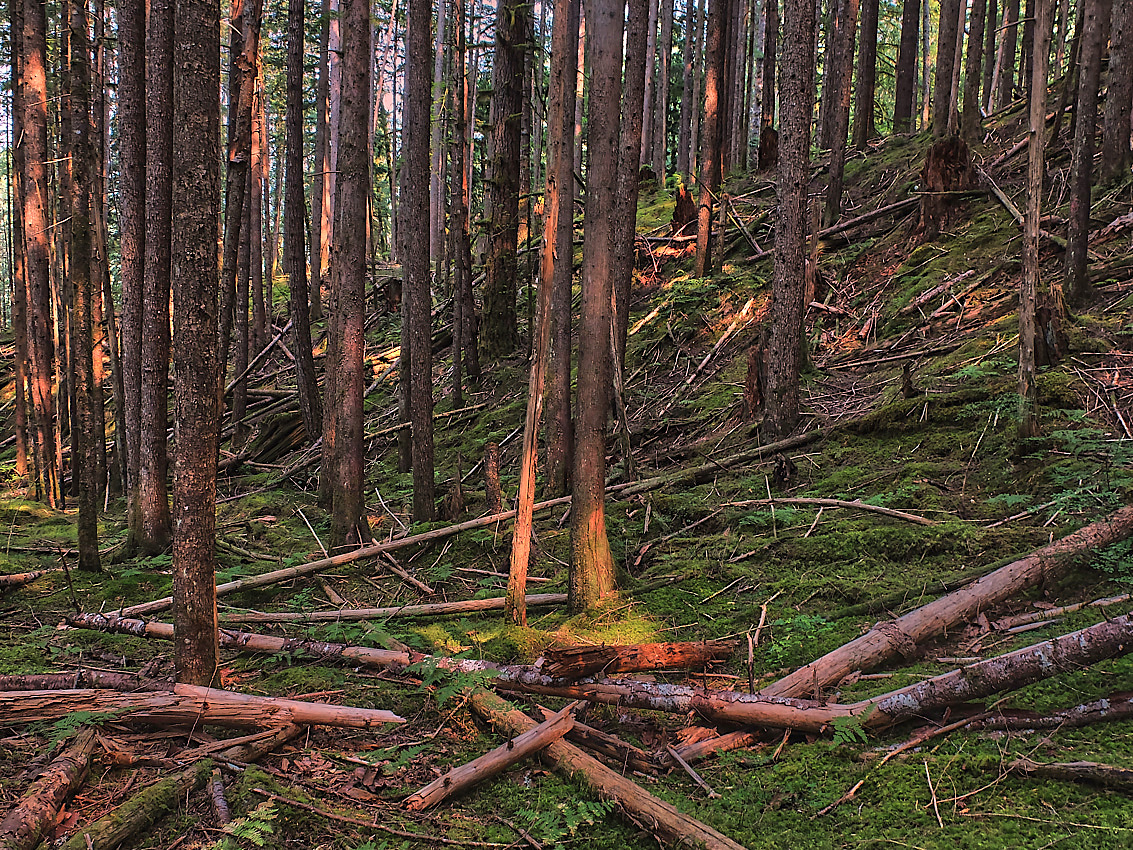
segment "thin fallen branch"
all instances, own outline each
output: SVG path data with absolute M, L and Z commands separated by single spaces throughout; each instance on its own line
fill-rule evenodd
M 761 505 L 788 504 L 846 508 L 876 513 L 923 525 L 932 526 L 938 523 L 934 520 L 894 509 L 863 503 L 859 498 L 851 501 L 826 498 L 781 497 L 769 499 L 756 499 L 725 503 L 728 507 L 743 507 Z
M 976 612 L 990 607 L 1040 581 L 1050 581 L 1064 574 L 1073 566 L 1091 553 L 1133 535 L 1133 507 L 1125 507 L 1107 518 L 1078 530 L 1070 535 L 899 618 L 879 625 L 866 634 L 848 643 L 761 690 L 763 696 L 795 696 L 812 692 L 840 680 L 853 671 L 874 667 L 897 654 L 911 652 L 917 644 L 971 618 Z
M 208 724 L 241 728 L 252 728 L 293 724 L 313 725 L 317 724 L 363 729 L 405 721 L 400 717 L 388 711 L 256 696 L 177 683 L 171 692 L 146 692 L 130 693 L 101 689 L 76 689 L 33 691 L 9 691 L 0 693 L 0 726 L 12 726 L 59 719 L 80 710 L 113 715 L 117 721 L 127 720 L 162 726 Z
M 364 609 L 342 609 L 331 611 L 305 612 L 221 612 L 217 618 L 223 623 L 261 623 L 284 622 L 302 623 L 355 621 L 399 617 L 425 617 L 499 610 L 503 610 L 505 603 L 504 596 L 484 599 Z M 561 593 L 527 594 L 526 604 L 531 607 L 562 605 L 568 601 L 568 594 Z
M 992 628 L 996 630 L 1006 630 L 1019 626 L 1057 618 L 1065 614 L 1074 612 L 1089 607 L 1106 607 L 1126 602 L 1133 598 L 1133 594 L 1122 594 L 1117 596 L 1035 611 L 1030 613 L 1001 618 L 991 623 Z
M 1053 729 L 1078 727 L 1100 722 L 1118 721 L 1133 718 L 1133 693 L 1117 694 L 1062 710 L 1040 714 L 1036 712 L 1023 710 L 1001 710 L 985 719 L 968 721 L 972 729 L 999 729 L 1022 730 Z
M 53 822 L 66 799 L 85 781 L 95 741 L 94 730 L 84 729 L 76 737 L 51 763 L 0 823 L 0 850 L 32 850 L 38 845 L 45 830 Z
M 834 235 L 864 224 L 891 213 L 900 212 L 918 205 L 920 201 L 920 197 L 914 197 L 886 205 L 864 214 L 819 231 L 817 235 L 820 239 Z M 772 255 L 774 250 L 765 250 L 748 257 L 748 261 L 763 259 Z
M 494 777 L 512 765 L 541 750 L 551 743 L 564 737 L 573 726 L 573 713 L 578 705 L 575 701 L 542 723 L 520 734 L 488 753 L 472 761 L 456 767 L 411 795 L 403 803 L 408 811 L 420 811 L 437 804 L 447 798 L 458 794 L 478 783 Z
M 1016 760 L 1008 766 L 1008 771 L 1018 775 L 1086 783 L 1114 789 L 1129 793 L 1133 792 L 1133 769 L 1094 762 L 1084 761 L 1065 763 L 1040 763 L 1024 757 Z
M 567 742 L 559 740 L 543 749 L 543 756 L 565 774 L 582 780 L 603 798 L 615 804 L 628 819 L 655 835 L 663 843 L 675 846 L 696 846 L 711 850 L 743 850 L 740 845 L 708 826 L 679 812 L 670 804 L 660 800 L 630 780 L 622 776 Z M 506 701 L 487 691 L 477 690 L 471 695 L 470 704 L 474 711 L 494 726 L 518 735 L 536 726 L 533 720 Z
M 673 746 L 668 745 L 667 750 L 670 755 L 675 761 L 694 781 L 707 795 L 711 799 L 717 799 L 722 796 L 713 790 L 680 754 Z
M 104 817 L 77 830 L 59 850 L 113 850 L 148 830 L 169 812 L 175 809 L 191 791 L 202 787 L 212 772 L 215 762 L 211 759 L 204 759 L 173 775 L 149 785 Z M 272 734 L 249 743 L 231 746 L 219 753 L 216 760 L 222 763 L 231 760 L 243 762 L 254 762 L 303 731 L 299 726 L 289 725 L 273 730 Z

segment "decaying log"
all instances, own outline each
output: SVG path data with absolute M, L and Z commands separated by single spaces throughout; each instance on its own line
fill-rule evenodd
M 751 746 L 759 742 L 759 737 L 750 731 L 739 730 L 703 740 L 684 746 L 678 750 L 682 758 L 687 762 L 697 761 L 719 752 L 726 752 Z
M 219 768 L 213 768 L 209 783 L 210 796 L 212 801 L 217 824 L 223 825 L 231 822 L 232 818 L 229 806 L 227 801 L 223 779 Z
M 63 571 L 61 567 L 14 574 L 8 574 L 0 575 L 0 594 L 20 588 L 50 573 Z
M 1123 693 L 1113 695 L 1069 708 L 1041 714 L 1033 711 L 1015 709 L 1011 710 L 1000 710 L 988 717 L 968 724 L 972 729 L 1001 729 L 1024 730 L 1054 729 L 1078 727 L 1095 723 L 1133 719 L 1133 694 Z
M 191 791 L 202 787 L 212 772 L 215 763 L 213 759 L 204 759 L 175 774 L 146 787 L 104 817 L 77 830 L 59 850 L 113 850 L 148 829 L 183 801 Z M 248 743 L 229 747 L 217 755 L 216 763 L 231 760 L 252 763 L 302 732 L 302 726 L 288 725 L 276 729 L 273 735 Z
M 516 763 L 564 737 L 573 726 L 573 712 L 579 703 L 572 703 L 547 720 L 522 733 L 488 753 L 451 770 L 411 795 L 403 803 L 408 811 L 420 811 L 437 804 L 447 798 L 458 794 L 476 784 L 494 777 Z
M 56 720 L 77 711 L 113 714 L 116 720 L 128 720 L 162 726 L 175 725 L 211 724 L 239 728 L 254 728 L 292 724 L 327 725 L 364 729 L 391 723 L 405 722 L 403 718 L 387 711 L 256 696 L 177 683 L 171 692 L 141 692 L 130 694 L 104 689 L 77 689 L 34 691 L 12 691 L 0 693 L 0 726 L 13 726 L 48 720 Z
M 631 821 L 652 833 L 666 845 L 702 847 L 708 850 L 742 850 L 741 845 L 706 825 L 677 811 L 671 804 L 662 801 L 569 743 L 559 740 L 543 749 L 543 758 L 554 763 L 562 773 L 581 779 L 602 797 L 616 805 Z M 496 695 L 481 689 L 472 694 L 469 705 L 489 723 L 513 734 L 522 734 L 537 725 L 527 715 Z
M 811 505 L 815 506 L 845 508 L 877 513 L 915 523 L 925 525 L 937 525 L 936 521 L 920 516 L 889 508 L 863 503 L 860 499 L 848 500 L 825 498 L 781 497 L 782 498 L 748 500 L 726 503 L 730 507 L 743 507 L 759 505 L 791 504 L 796 505 Z
M 621 773 L 632 771 L 643 773 L 656 773 L 662 766 L 648 753 L 614 735 L 581 723 L 576 719 L 572 728 L 566 735 L 567 740 L 581 747 L 604 756 L 616 765 Z M 555 713 L 539 705 L 539 709 L 544 719 L 550 719 Z
M 222 612 L 217 619 L 224 623 L 254 623 L 287 622 L 302 623 L 325 622 L 340 622 L 401 617 L 414 617 L 437 616 L 504 609 L 505 597 L 494 598 L 365 609 L 341 609 L 332 611 L 264 613 L 258 612 Z M 568 601 L 568 594 L 561 593 L 527 594 L 525 603 L 531 607 L 561 605 Z
M 1016 760 L 1009 765 L 1008 771 L 1019 775 L 1054 779 L 1063 781 L 1080 782 L 1111 788 L 1127 793 L 1133 792 L 1133 769 L 1094 762 L 1084 761 L 1065 763 L 1040 763 L 1024 757 Z
M 1076 532 L 893 621 L 880 624 L 867 633 L 762 689 L 760 693 L 765 696 L 797 696 L 813 692 L 840 680 L 853 671 L 875 667 L 897 654 L 910 654 L 917 644 L 975 616 L 979 611 L 990 607 L 1034 584 L 1058 578 L 1092 552 L 1129 537 L 1133 532 L 1133 507 L 1125 507 L 1103 520 L 1084 527 Z
M 636 645 L 587 646 L 545 650 L 540 667 L 545 674 L 556 678 L 575 679 L 601 674 L 606 675 L 620 672 L 662 669 L 702 669 L 710 663 L 724 661 L 731 657 L 737 646 L 737 641 L 704 641 L 645 644 Z
M 0 691 L 27 691 L 89 688 L 103 688 L 123 691 L 156 690 L 169 690 L 172 686 L 172 682 L 163 682 L 146 678 L 136 674 L 114 672 L 84 668 L 73 672 L 42 674 L 20 674 L 0 676 Z
M 1001 618 L 991 623 L 992 629 L 1004 631 L 1022 625 L 1030 624 L 1056 618 L 1068 613 L 1072 613 L 1087 607 L 1105 607 L 1126 602 L 1133 598 L 1133 594 L 1123 594 L 1116 596 L 1051 608 L 1043 609 L 1029 613 Z
M 45 829 L 53 821 L 66 799 L 82 784 L 86 777 L 95 741 L 94 730 L 84 729 L 51 763 L 0 824 L 0 850 L 31 850 L 38 845 Z

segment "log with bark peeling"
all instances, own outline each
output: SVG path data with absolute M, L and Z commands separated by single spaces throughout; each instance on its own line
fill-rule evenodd
M 388 711 L 256 696 L 177 683 L 171 692 L 152 692 L 125 693 L 104 689 L 78 689 L 0 692 L 0 727 L 58 719 L 79 711 L 113 714 L 117 720 L 128 720 L 156 725 L 193 725 L 201 723 L 240 728 L 254 728 L 292 724 L 316 724 L 365 729 L 405 720 Z
M 494 750 L 455 768 L 412 794 L 403 803 L 408 811 L 421 811 L 497 775 L 516 763 L 564 737 L 573 727 L 573 713 L 578 705 L 575 701 L 543 722 L 520 734 Z
M 1120 693 L 1057 711 L 1041 713 L 1024 710 L 1001 710 L 986 718 L 968 723 L 971 729 L 1001 729 L 1022 730 L 1055 729 L 1077 727 L 1100 722 L 1111 722 L 1133 718 L 1133 693 Z
M 0 850 L 31 850 L 38 845 L 45 829 L 52 823 L 64 802 L 85 781 L 95 741 L 94 730 L 84 729 L 48 767 L 0 823 Z
M 203 759 L 171 776 L 149 785 L 101 819 L 79 828 L 59 850 L 113 850 L 148 829 L 178 805 L 191 791 L 201 788 L 211 774 L 215 763 L 227 761 L 254 762 L 303 731 L 303 726 L 288 725 L 276 729 L 272 735 L 247 743 L 230 747 L 217 754 L 216 760 Z
M 762 689 L 760 693 L 765 696 L 798 696 L 810 693 L 839 681 L 853 671 L 871 669 L 898 654 L 912 654 L 917 644 L 961 623 L 969 621 L 974 615 L 1039 582 L 1058 578 L 1091 553 L 1133 535 L 1133 507 L 1125 507 L 1105 519 L 1082 528 L 1068 536 L 893 621 L 880 624 L 867 633 Z
M 665 844 L 681 847 L 685 846 L 702 847 L 706 850 L 742 850 L 742 846 L 708 826 L 680 812 L 670 804 L 660 800 L 639 786 L 567 742 L 561 740 L 551 744 L 542 751 L 544 759 L 551 762 L 566 775 L 579 778 L 598 793 L 602 798 L 611 802 L 630 820 L 650 832 Z M 470 698 L 470 706 L 492 725 L 518 735 L 534 727 L 535 721 L 498 696 L 483 690 L 476 690 Z
M 575 679 L 601 674 L 606 675 L 621 672 L 660 669 L 702 669 L 710 663 L 724 661 L 731 657 L 737 646 L 737 641 L 701 641 L 627 645 L 586 646 L 547 650 L 543 654 L 542 671 L 547 675 L 558 678 Z
M 0 575 L 0 594 L 12 590 L 20 588 L 44 576 L 54 572 L 61 572 L 63 567 L 39 570 L 15 574 L 8 574 Z
M 1008 771 L 1019 775 L 1054 779 L 1064 781 L 1081 782 L 1119 790 L 1127 794 L 1133 792 L 1133 769 L 1087 761 L 1063 763 L 1039 763 L 1025 757 L 1016 760 L 1009 765 Z

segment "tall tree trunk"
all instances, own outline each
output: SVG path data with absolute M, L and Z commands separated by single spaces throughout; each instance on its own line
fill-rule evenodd
M 465 300 L 465 273 L 469 275 L 467 285 L 471 290 L 471 269 L 465 268 L 463 251 L 468 223 L 468 211 L 464 203 L 464 183 L 467 172 L 464 141 L 465 131 L 465 102 L 469 95 L 466 85 L 465 65 L 467 56 L 465 34 L 465 0 L 453 0 L 453 26 L 455 47 L 451 69 L 450 85 L 454 98 L 452 113 L 452 129 L 450 133 L 449 242 L 449 253 L 453 266 L 453 274 L 452 409 L 463 407 L 463 392 L 464 370 L 463 356 L 466 333 Z
M 432 84 L 433 104 L 436 110 L 430 121 L 430 145 L 431 157 L 429 203 L 429 249 L 430 259 L 439 271 L 443 265 L 443 240 L 445 224 L 445 208 L 443 195 L 445 154 L 442 142 L 443 138 L 445 91 L 444 66 L 446 43 L 447 0 L 437 0 L 437 29 L 434 44 L 434 58 Z
M 960 129 L 959 101 L 967 14 L 968 0 L 959 0 L 957 7 L 958 19 L 952 65 L 952 79 L 950 87 L 950 98 L 948 110 L 948 127 L 947 132 L 950 136 L 958 134 Z
M 1104 180 L 1110 180 L 1128 172 L 1131 159 L 1130 144 L 1131 110 L 1133 106 L 1133 0 L 1113 0 L 1112 23 L 1107 93 L 1105 107 L 1100 177 Z
M 1002 34 L 996 66 L 996 81 L 993 85 L 995 92 L 995 104 L 997 108 L 1003 108 L 1010 104 L 1014 96 L 1013 87 L 1014 70 L 1018 36 L 1018 23 L 1020 7 L 1020 0 L 1005 0 Z
M 953 74 L 957 44 L 962 35 L 958 30 L 958 16 L 962 0 L 942 0 L 940 7 L 935 78 L 933 93 L 933 114 L 932 125 L 934 137 L 941 138 L 947 135 L 950 127 L 953 84 Z
M 708 15 L 707 52 L 707 64 L 705 84 L 705 101 L 703 119 L 704 136 L 700 161 L 699 180 L 701 187 L 698 209 L 697 247 L 694 276 L 702 279 L 708 274 L 711 266 L 711 235 L 714 195 L 721 183 L 721 109 L 726 86 L 724 75 L 728 22 L 730 18 L 730 0 L 710 0 Z
M 235 349 L 233 353 L 233 369 L 236 376 L 242 375 L 248 367 L 250 342 L 248 313 L 251 270 L 251 233 L 253 222 L 251 212 L 251 196 L 255 179 L 255 169 L 250 167 L 247 176 L 248 184 L 245 191 L 241 237 L 237 255 L 237 273 L 234 311 Z M 248 385 L 247 380 L 240 380 L 233 389 L 232 408 L 232 422 L 233 428 L 232 445 L 234 449 L 243 445 L 249 434 L 249 426 L 243 421 L 247 411 Z M 223 413 L 223 397 L 220 408 Z
M 334 479 L 331 536 L 334 546 L 370 540 L 369 530 L 365 525 L 363 496 L 364 462 L 363 430 L 365 287 L 366 246 L 365 227 L 369 183 L 367 129 L 369 108 L 369 4 L 364 0 L 344 0 L 341 18 L 342 42 L 339 145 L 336 166 L 336 223 L 331 268 L 334 285 L 334 310 L 339 343 L 338 360 L 328 362 L 328 371 L 335 368 L 336 464 Z M 427 201 L 423 209 L 416 211 L 415 221 L 428 221 Z M 422 246 L 427 254 L 428 245 L 425 240 L 408 240 Z M 416 173 L 421 176 L 429 168 L 427 160 Z
M 973 0 L 971 10 L 967 51 L 961 132 L 970 145 L 978 140 L 981 124 L 980 95 L 982 61 L 984 48 L 983 40 L 987 0 Z
M 656 78 L 657 30 L 660 0 L 649 0 L 646 51 L 643 59 L 646 70 L 643 104 L 642 142 L 640 160 L 640 166 L 644 167 L 652 164 L 653 132 L 655 118 Z
M 265 95 L 262 63 L 258 68 L 252 130 L 252 177 L 250 201 L 251 206 L 250 255 L 252 308 L 251 349 L 253 353 L 259 352 L 268 343 L 267 328 L 267 309 L 264 294 L 264 203 L 269 174 L 268 151 L 266 133 Z
M 96 408 L 93 329 L 93 304 L 96 286 L 91 274 L 91 253 L 92 203 L 97 200 L 93 191 L 93 156 L 90 114 L 90 47 L 86 0 L 71 0 L 69 12 L 70 47 L 70 94 L 72 118 L 72 172 L 70 206 L 71 226 L 71 278 L 74 291 L 76 398 L 79 426 L 72 442 L 72 473 L 79 479 L 77 534 L 80 570 L 101 571 L 98 546 L 99 478 L 98 450 L 104 439 L 103 411 Z
M 693 81 L 689 154 L 690 160 L 689 166 L 692 173 L 700 173 L 700 151 L 702 87 L 703 83 L 703 55 L 706 32 L 706 22 L 704 12 L 707 0 L 697 0 L 696 26 L 694 35 L 693 74 Z
M 22 479 L 27 479 L 29 436 L 27 419 L 28 355 L 28 293 L 25 260 L 25 241 L 22 214 L 25 203 L 22 178 L 25 168 L 24 145 L 14 143 L 22 134 L 23 105 L 20 101 L 22 88 L 21 51 L 23 0 L 9 0 L 10 68 L 13 82 L 8 141 L 10 155 L 8 160 L 10 193 L 7 199 L 11 213 L 9 236 L 11 247 L 10 277 L 12 288 L 11 318 L 14 341 L 14 351 L 16 466 L 17 475 Z
M 702 0 L 697 0 L 697 6 L 686 0 L 683 45 L 683 72 L 679 121 L 676 169 L 681 174 L 683 183 L 687 186 L 690 177 L 691 117 L 694 109 L 698 109 L 699 105 L 694 103 L 693 92 L 693 75 L 698 72 L 694 60 L 695 56 L 696 32 L 701 23 Z
M 178 522 L 173 549 L 175 660 L 178 682 L 209 686 L 217 672 L 218 648 L 215 585 L 215 539 L 216 473 L 218 442 L 217 340 L 219 180 L 220 15 L 217 0 L 177 0 L 174 46 L 174 88 L 177 93 L 173 124 L 177 166 L 174 173 L 173 274 L 174 321 L 173 360 L 177 376 L 175 391 L 176 460 L 174 471 L 174 513 Z
M 664 187 L 667 167 L 668 112 L 674 19 L 674 0 L 661 0 L 661 28 L 658 46 L 659 60 L 658 66 L 659 84 L 656 94 L 657 104 L 655 111 L 656 124 L 653 136 L 653 150 L 652 157 L 653 169 L 657 177 L 659 187 Z
M 145 245 L 141 312 L 140 425 L 138 468 L 138 523 L 134 534 L 138 550 L 150 554 L 166 550 L 172 540 L 172 531 L 167 480 L 168 376 L 170 349 L 170 292 L 173 179 L 174 0 L 151 0 L 146 39 L 146 66 Z
M 123 484 L 127 504 L 128 550 L 135 549 L 141 530 L 140 491 L 141 379 L 146 218 L 147 169 L 146 160 L 146 12 L 142 5 L 118 8 L 118 96 L 119 194 L 121 209 L 119 228 L 120 277 L 122 294 L 121 353 L 125 420 L 126 478 Z
M 929 127 L 931 100 L 930 90 L 932 85 L 930 55 L 930 4 L 927 0 L 921 3 L 922 14 L 920 27 L 921 33 L 921 42 L 920 53 L 921 57 L 920 70 L 921 81 L 920 90 L 920 118 L 919 129 L 923 131 Z
M 766 5 L 763 71 L 763 86 L 761 96 L 760 125 L 760 144 L 759 169 L 764 170 L 773 167 L 774 163 L 770 157 L 771 141 L 777 134 L 766 132 L 774 129 L 776 106 L 776 55 L 778 44 L 779 27 L 778 0 L 764 0 Z
M 412 426 L 413 516 L 416 521 L 431 521 L 435 516 L 432 412 L 433 404 L 431 345 L 431 305 L 428 246 L 425 240 L 406 238 L 404 247 L 405 288 L 408 292 L 409 312 L 408 318 L 410 350 L 410 410 Z M 429 201 L 427 187 L 419 177 L 429 168 L 429 125 L 431 109 L 429 69 L 425 61 L 431 39 L 431 12 L 429 0 L 408 0 L 407 48 L 410 59 L 407 71 L 404 128 L 404 159 L 406 164 L 402 189 L 402 211 L 406 221 L 421 221 L 427 218 Z M 497 44 L 510 60 L 522 62 L 522 56 L 514 54 L 526 31 L 522 13 L 513 21 L 516 29 L 499 34 Z M 513 117 L 520 111 L 522 94 L 521 90 L 512 92 L 520 102 L 508 101 L 517 108 L 506 113 L 516 135 L 519 127 Z M 513 272 L 515 257 L 515 234 L 513 230 L 510 246 Z M 518 216 L 513 182 L 512 201 L 514 216 Z M 512 16 L 501 5 L 500 18 Z M 359 445 L 361 441 L 361 413 L 359 400 Z M 514 154 L 518 155 L 518 138 L 508 140 L 516 144 Z M 364 7 L 366 0 L 353 0 Z M 514 317 L 514 288 L 511 303 Z M 507 84 L 515 89 L 515 79 Z
M 863 0 L 861 29 L 862 36 L 858 54 L 857 78 L 852 138 L 854 147 L 859 150 L 864 150 L 869 140 L 876 136 L 875 111 L 877 48 L 879 0 Z
M 1025 96 L 1029 96 L 1029 88 L 1032 77 L 1031 73 L 1032 69 L 1033 57 L 1035 14 L 1035 0 L 1025 0 L 1021 46 L 1021 55 L 1019 65 L 1019 87 Z
M 611 368 L 624 371 L 628 328 L 629 307 L 634 265 L 637 206 L 639 194 L 638 153 L 641 145 L 642 125 L 638 117 L 644 115 L 643 107 L 646 71 L 644 56 L 646 50 L 648 10 L 646 0 L 630 0 L 625 41 L 625 78 L 623 83 L 620 137 L 612 227 L 611 266 L 613 297 L 614 361 Z
M 517 261 L 519 206 L 520 136 L 523 93 L 523 42 L 526 36 L 526 6 L 514 0 L 503 0 L 497 7 L 492 99 L 490 110 L 493 138 L 490 177 L 486 190 L 489 224 L 486 276 L 483 298 L 483 340 L 485 352 L 492 358 L 504 357 L 515 349 L 518 339 L 516 307 L 518 266 Z
M 331 192 L 331 169 L 328 139 L 328 104 L 330 84 L 330 59 L 329 50 L 331 19 L 330 0 L 323 0 L 320 19 L 318 80 L 316 86 L 316 127 L 314 153 L 315 170 L 311 193 L 310 246 L 310 319 L 317 321 L 323 319 L 322 289 L 328 270 L 331 239 L 333 200 Z
M 20 176 L 24 195 L 23 219 L 25 248 L 25 266 L 28 285 L 28 315 L 30 366 L 29 382 L 34 414 L 36 437 L 36 492 L 50 506 L 59 508 L 63 505 L 53 391 L 56 346 L 52 328 L 52 293 L 50 269 L 48 206 L 50 195 L 46 163 L 48 157 L 47 136 L 46 29 L 45 8 L 39 0 L 24 0 L 21 41 L 20 86 L 21 124 L 24 136 L 24 174 Z
M 591 90 L 587 123 L 590 155 L 586 199 L 582 281 L 582 302 L 579 339 L 578 398 L 571 523 L 572 560 L 569 579 L 571 607 L 575 610 L 593 610 L 615 593 L 615 572 L 605 527 L 605 458 L 610 379 L 611 227 L 618 159 L 624 15 L 624 5 L 616 0 L 587 0 L 591 65 Z
M 806 189 L 809 178 L 810 122 L 813 95 L 815 10 L 813 0 L 786 0 L 784 7 L 784 44 L 793 46 L 783 52 L 777 194 L 779 212 L 775 230 L 772 325 L 768 354 L 766 409 L 768 430 L 772 435 L 785 436 L 796 426 L 799 418 L 799 385 L 805 281 L 807 216 Z
M 1037 399 L 1035 343 L 1036 331 L 1036 301 L 1041 279 L 1040 256 L 1040 222 L 1043 191 L 1046 97 L 1050 31 L 1051 0 L 1038 0 L 1036 10 L 1039 25 L 1032 30 L 1037 39 L 1033 52 L 1034 57 L 1030 95 L 1027 188 L 1027 203 L 1024 221 L 1024 234 L 1022 252 L 1023 273 L 1020 286 L 1018 386 L 1019 404 L 1019 437 L 1024 438 L 1037 437 L 1040 430 Z
M 982 65 L 981 106 L 985 114 L 991 112 L 993 82 L 995 67 L 995 53 L 997 41 L 998 13 L 998 7 L 997 0 L 987 0 L 986 18 L 984 31 L 985 35 L 984 55 Z
M 1085 21 L 1082 40 L 1075 133 L 1071 164 L 1069 225 L 1064 292 L 1073 303 L 1080 304 L 1088 298 L 1092 289 L 1087 272 L 1087 248 L 1089 233 L 1094 154 L 1102 53 L 1107 41 L 1111 8 L 1110 0 L 1083 0 L 1085 5 Z
M 840 218 L 843 187 L 848 125 L 850 110 L 850 95 L 853 66 L 854 46 L 859 0 L 841 0 L 833 32 L 833 60 L 827 63 L 827 69 L 833 73 L 828 85 L 830 96 L 830 178 L 825 200 L 824 219 L 826 226 L 831 226 Z
M 563 100 L 557 126 L 549 123 L 552 150 L 558 140 L 561 155 L 554 160 L 555 180 L 558 192 L 558 207 L 553 254 L 555 260 L 551 279 L 542 283 L 551 287 L 551 307 L 550 380 L 546 391 L 548 408 L 546 492 L 557 496 L 567 492 L 573 463 L 573 422 L 571 412 L 573 240 L 573 205 L 576 163 L 574 145 L 578 46 L 580 42 L 581 0 L 562 0 L 564 14 L 556 16 L 553 24 L 552 81 L 561 73 Z

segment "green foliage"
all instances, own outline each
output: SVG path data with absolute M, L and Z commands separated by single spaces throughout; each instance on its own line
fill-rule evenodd
M 127 709 L 105 712 L 97 712 L 82 710 L 74 712 L 53 722 L 46 721 L 30 724 L 27 730 L 34 734 L 43 734 L 51 745 L 73 736 L 84 727 L 96 727 L 112 721 L 123 714 L 128 713 Z
M 529 821 L 528 831 L 539 841 L 557 848 L 563 846 L 564 841 L 573 839 L 579 828 L 584 825 L 594 825 L 605 818 L 612 809 L 612 804 L 605 801 L 590 801 L 582 799 L 562 801 L 553 806 L 539 810 L 525 809 L 520 810 L 519 815 Z
M 1096 553 L 1093 559 L 1093 566 L 1102 572 L 1107 574 L 1112 580 L 1128 584 L 1133 584 L 1133 539 L 1116 543 Z
M 211 850 L 236 850 L 250 845 L 258 848 L 266 846 L 268 838 L 275 832 L 274 822 L 279 814 L 272 799 L 261 803 L 245 817 L 237 818 L 222 827 L 222 831 L 227 835 L 212 846 Z
M 483 670 L 468 672 L 447 670 L 438 666 L 436 658 L 429 658 L 409 666 L 406 671 L 421 676 L 423 689 L 431 689 L 438 705 L 443 705 L 454 697 L 481 686 L 496 677 L 491 671 Z
M 868 741 L 864 729 L 864 725 L 873 710 L 872 705 L 869 710 L 861 714 L 835 718 L 831 724 L 833 729 L 831 747 L 832 748 L 842 745 L 865 745 Z

